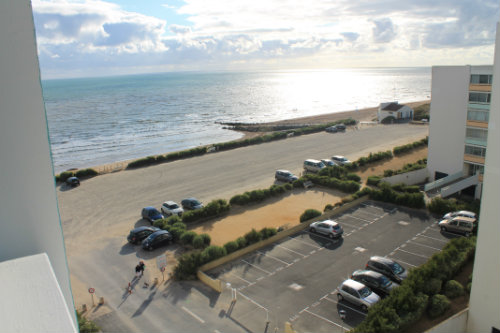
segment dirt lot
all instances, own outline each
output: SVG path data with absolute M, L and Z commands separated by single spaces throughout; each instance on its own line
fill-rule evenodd
M 194 228 L 193 230 L 198 233 L 207 233 L 212 237 L 212 244 L 223 246 L 226 242 L 234 240 L 248 232 L 253 228 L 259 230 L 265 227 L 290 227 L 299 223 L 299 217 L 305 210 L 311 208 L 323 211 L 326 204 L 333 204 L 341 200 L 346 194 L 342 192 L 319 187 L 314 187 L 308 190 L 294 190 L 293 193 L 279 199 L 266 201 L 260 204 L 244 207 L 239 207 L 233 210 L 229 216 L 214 220 Z M 395 170 L 399 169 L 404 165 L 408 163 L 412 163 L 427 157 L 427 148 L 421 148 L 409 154 L 404 155 L 400 157 L 395 157 L 389 161 L 378 163 L 363 169 L 358 174 L 362 179 L 364 185 L 368 176 L 375 175 L 382 175 L 384 170 L 390 169 Z

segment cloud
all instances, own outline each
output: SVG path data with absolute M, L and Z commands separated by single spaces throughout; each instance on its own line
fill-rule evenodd
M 230 63 L 242 64 L 261 61 L 292 61 L 313 57 L 326 61 L 324 66 L 339 66 L 343 63 L 352 63 L 351 59 L 358 59 L 363 66 L 384 61 L 389 65 L 400 59 L 426 59 L 426 65 L 432 65 L 434 60 L 445 61 L 438 57 L 432 58 L 433 50 L 445 50 L 450 59 L 459 59 L 467 53 L 479 57 L 475 63 L 491 62 L 487 57 L 492 55 L 496 22 L 500 14 L 500 7 L 496 0 L 387 0 L 380 2 L 369 0 L 302 1 L 294 0 L 241 0 L 237 1 L 217 0 L 188 0 L 158 4 L 159 10 L 169 9 L 169 15 L 181 15 L 185 24 L 170 24 L 159 18 L 125 10 L 117 4 L 102 0 L 33 0 L 33 10 L 42 72 L 77 71 L 84 67 L 99 73 L 105 68 L 121 71 L 160 68 L 171 66 L 182 68 L 203 68 L 207 63 L 224 68 Z
M 386 19 L 374 20 L 373 22 L 375 26 L 372 31 L 373 33 L 373 38 L 376 43 L 388 43 L 392 41 L 396 38 L 397 33 L 396 32 L 396 28 L 392 22 L 390 18 L 384 18 Z

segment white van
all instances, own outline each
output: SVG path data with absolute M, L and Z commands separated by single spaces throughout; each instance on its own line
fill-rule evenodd
M 314 172 L 318 172 L 322 169 L 326 167 L 323 162 L 313 159 L 308 159 L 304 161 L 304 169 L 307 171 Z

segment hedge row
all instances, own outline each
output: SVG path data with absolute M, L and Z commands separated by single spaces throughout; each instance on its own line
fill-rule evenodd
M 222 143 L 215 144 L 213 145 L 215 149 L 220 151 L 224 150 L 228 150 L 236 148 L 268 142 L 277 140 L 286 139 L 287 137 L 287 132 L 276 132 L 274 133 L 265 135 L 242 140 L 231 141 Z
M 234 241 L 226 243 L 223 247 L 214 245 L 206 247 L 203 251 L 197 250 L 184 254 L 179 258 L 177 266 L 174 269 L 174 277 L 179 280 L 182 280 L 194 278 L 199 267 L 211 261 L 215 260 L 235 251 L 270 237 L 276 234 L 277 230 L 273 228 L 264 228 L 257 232 L 254 228 L 242 237 L 240 237 Z
M 330 188 L 337 189 L 347 193 L 354 193 L 360 189 L 360 184 L 353 180 L 341 180 L 337 178 L 327 176 L 323 176 L 316 174 L 308 174 L 303 177 L 303 179 L 311 181 L 316 184 Z
M 98 175 L 97 171 L 91 168 L 85 168 L 87 169 L 82 169 L 75 171 L 77 172 L 71 171 L 65 171 L 55 176 L 55 181 L 58 182 L 64 182 L 70 177 L 76 176 L 77 177 L 82 179 L 83 178 L 90 178 Z
M 437 198 L 432 199 L 428 206 L 429 211 L 436 214 L 441 215 L 449 212 L 462 210 L 466 210 L 474 212 L 479 215 L 480 204 L 480 200 L 476 200 L 472 202 L 467 202 L 458 200 L 454 198 L 448 199 L 444 199 L 439 197 L 435 197 Z
M 200 147 L 167 154 L 166 155 L 150 156 L 130 162 L 127 166 L 127 169 L 131 169 L 136 168 L 158 164 L 190 157 L 204 155 L 207 151 L 206 147 Z
M 293 132 L 289 130 L 306 132 L 310 133 L 315 132 L 322 131 L 328 127 L 333 126 L 338 124 L 351 125 L 356 125 L 356 120 L 349 118 L 325 124 L 313 125 L 299 125 L 295 124 L 285 125 L 277 125 L 273 126 L 263 125 L 259 126 L 259 124 L 255 123 L 220 123 L 223 125 L 227 125 L 231 127 L 224 127 L 226 128 L 239 131 L 259 132 L 284 131 Z M 297 134 L 298 135 L 305 134 L 303 133 Z
M 200 209 L 192 210 L 184 212 L 182 216 L 182 221 L 188 223 L 208 218 L 219 216 L 229 211 L 230 209 L 230 204 L 228 204 L 226 200 L 222 199 L 216 199 L 207 204 L 206 206 Z
M 247 192 L 233 196 L 230 200 L 230 205 L 244 205 L 257 202 L 260 202 L 266 199 L 274 196 L 278 196 L 284 193 L 293 189 L 292 184 L 287 184 L 282 185 L 278 185 L 274 184 L 267 189 L 259 190 L 255 190 Z
M 207 233 L 199 234 L 193 231 L 187 231 L 186 225 L 181 221 L 180 216 L 174 215 L 164 219 L 158 220 L 153 223 L 154 226 L 159 228 L 163 230 L 167 230 L 172 236 L 174 242 L 179 242 L 185 246 L 191 246 L 197 249 L 201 249 L 206 247 L 210 245 L 211 238 Z
M 396 170 L 384 170 L 384 177 L 389 177 L 395 175 L 409 172 L 421 169 L 426 168 L 427 164 L 427 159 L 425 158 L 413 163 L 409 163 L 404 165 L 402 169 Z
M 428 137 L 425 138 L 418 141 L 401 146 L 394 147 L 393 151 L 394 155 L 400 155 L 402 154 L 410 151 L 423 146 L 427 146 L 428 142 Z
M 426 309 L 430 315 L 443 312 L 446 308 L 446 299 L 438 294 L 441 290 L 441 285 L 456 275 L 473 256 L 475 248 L 475 237 L 468 238 L 463 237 L 453 239 L 439 252 L 434 254 L 426 263 L 410 271 L 408 278 L 403 281 L 400 287 L 394 289 L 388 297 L 380 301 L 370 309 L 364 321 L 350 332 L 401 332 L 406 330 L 419 320 Z
M 315 209 L 306 209 L 302 215 L 301 213 L 300 219 L 300 223 L 305 222 L 311 219 L 322 215 L 323 214 L 319 211 Z M 326 211 L 326 206 L 325 209 Z
M 390 150 L 388 151 L 382 152 L 378 152 L 374 154 L 370 153 L 367 157 L 362 157 L 357 160 L 356 163 L 359 167 L 376 162 L 383 160 L 389 160 L 393 158 L 393 154 Z

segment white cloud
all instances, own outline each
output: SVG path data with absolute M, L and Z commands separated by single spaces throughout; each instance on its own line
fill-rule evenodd
M 407 66 L 430 65 L 443 60 L 442 55 L 446 54 L 452 62 L 462 58 L 465 63 L 487 63 L 492 61 L 495 26 L 499 16 L 499 5 L 496 0 L 387 0 L 380 2 L 369 0 L 313 0 L 309 1 L 295 0 L 185 0 L 185 5 L 177 7 L 167 3 L 160 5 L 184 17 L 191 25 L 170 24 L 158 18 L 124 10 L 116 4 L 99 0 L 32 0 L 42 72 L 73 71 L 84 65 L 98 74 L 105 68 L 126 72 L 128 68 L 166 68 L 170 66 L 186 68 L 206 68 L 207 63 L 216 68 L 226 68 L 230 63 L 242 66 L 258 63 L 316 64 L 323 67 L 359 64 L 365 66 L 386 64 L 390 66 L 407 58 Z M 306 60 L 314 55 L 315 61 Z

